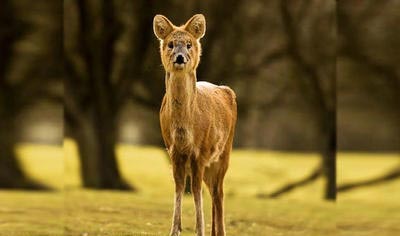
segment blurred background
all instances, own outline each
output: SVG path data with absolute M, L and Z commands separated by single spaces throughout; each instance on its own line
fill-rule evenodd
M 228 232 L 234 235 L 292 235 L 300 230 L 305 235 L 333 234 L 354 235 L 361 232 L 395 232 L 398 215 L 400 192 L 399 118 L 400 56 L 400 33 L 396 30 L 400 17 L 400 2 L 394 0 L 380 1 L 354 0 L 341 1 L 311 0 L 238 0 L 222 1 L 88 0 L 37 0 L 34 4 L 26 0 L 1 0 L 0 5 L 0 189 L 0 196 L 5 204 L 0 210 L 6 220 L 0 227 L 7 235 L 23 230 L 32 234 L 55 235 L 62 232 L 66 235 L 114 235 L 109 232 L 146 232 L 150 235 L 164 235 L 168 228 L 173 195 L 172 175 L 160 132 L 158 113 L 165 90 L 164 73 L 159 54 L 159 42 L 153 34 L 152 21 L 155 14 L 164 14 L 176 25 L 184 24 L 195 13 L 204 13 L 207 23 L 206 36 L 201 40 L 203 52 L 197 73 L 198 79 L 229 86 L 236 92 L 239 112 L 231 164 L 225 184 Z M 188 231 L 193 230 L 191 200 L 190 195 L 185 201 L 184 214 Z M 38 227 L 33 216 L 38 214 L 51 222 Z M 20 220 L 15 208 L 26 213 L 26 219 Z M 66 222 L 59 222 L 60 211 L 66 213 Z M 25 193 L 29 189 L 51 191 Z M 246 201 L 251 208 L 243 208 L 240 203 Z M 338 198 L 337 204 L 338 214 L 332 203 Z

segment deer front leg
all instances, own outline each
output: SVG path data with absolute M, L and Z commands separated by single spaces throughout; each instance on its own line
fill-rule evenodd
M 192 194 L 193 194 L 196 211 L 196 232 L 197 236 L 204 236 L 204 218 L 203 210 L 202 189 L 202 183 L 204 172 L 204 167 L 200 166 L 195 162 L 197 161 L 193 159 L 191 160 L 192 178 Z
M 182 231 L 181 221 L 182 205 L 182 197 L 184 189 L 185 171 L 185 162 L 179 161 L 174 162 L 173 160 L 173 173 L 175 184 L 175 193 L 174 210 L 170 235 L 173 236 L 179 236 L 181 231 Z

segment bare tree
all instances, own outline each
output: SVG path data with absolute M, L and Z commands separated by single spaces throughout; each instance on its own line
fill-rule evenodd
M 2 1 L 0 5 L 0 151 L 0 187 L 15 188 L 42 189 L 46 187 L 27 178 L 20 166 L 15 154 L 15 150 L 18 139 L 18 128 L 15 122 L 17 115 L 25 109 L 30 107 L 40 100 L 48 100 L 60 105 L 62 93 L 60 85 L 62 76 L 60 35 L 61 27 L 57 22 L 61 17 L 61 3 L 54 2 L 47 4 L 42 15 L 38 16 L 36 12 L 27 11 L 20 2 Z M 25 17 L 32 20 L 24 20 L 20 15 L 25 11 Z M 31 47 L 37 49 L 33 54 Z M 50 22 L 50 24 L 43 24 L 43 22 Z M 26 45 L 22 49 L 20 45 Z M 38 19 L 37 22 L 31 19 Z
M 161 91 L 162 84 L 154 78 L 145 77 L 146 65 L 145 56 L 152 44 L 152 30 L 151 26 L 153 9 L 151 1 L 66 1 L 64 7 L 65 12 L 64 19 L 65 32 L 64 36 L 66 61 L 65 61 L 67 77 L 65 81 L 65 119 L 69 135 L 77 141 L 81 163 L 81 170 L 84 186 L 94 188 L 133 189 L 122 178 L 118 168 L 115 151 L 118 133 L 118 119 L 121 111 L 128 100 L 132 100 L 142 105 L 155 110 L 158 109 L 160 93 L 158 97 L 148 95 L 150 91 L 154 91 L 154 86 Z
M 299 10 L 299 17 L 305 14 L 300 11 L 306 11 L 307 8 L 319 9 L 321 15 L 311 15 L 312 25 L 311 33 L 313 37 L 308 43 L 316 43 L 315 53 L 309 52 L 306 56 L 302 52 L 302 46 L 299 38 L 302 19 L 294 17 L 290 12 L 290 1 L 281 1 L 281 10 L 282 18 L 289 42 L 288 49 L 290 56 L 295 60 L 297 64 L 307 75 L 304 79 L 303 83 L 306 90 L 304 94 L 306 99 L 314 106 L 316 118 L 319 120 L 322 142 L 320 151 L 322 158 L 323 173 L 326 179 L 325 194 L 325 198 L 331 200 L 336 199 L 336 99 L 336 20 L 336 7 L 334 1 L 327 1 L 324 5 L 315 0 L 314 4 L 319 5 L 312 7 L 311 4 Z M 307 61 L 306 57 L 311 55 L 311 59 Z M 324 27 L 318 27 L 321 23 Z M 318 41 L 324 41 L 318 45 Z M 325 38 L 320 36 L 325 34 Z M 332 49 L 327 49 L 327 45 Z
M 398 1 L 389 0 L 380 2 L 370 1 L 353 1 L 338 1 L 338 25 L 340 41 L 338 53 L 338 80 L 342 86 L 338 88 L 338 96 L 345 97 L 350 92 L 360 98 L 357 105 L 360 108 L 385 119 L 385 123 L 395 135 L 384 143 L 389 143 L 388 149 L 395 152 L 399 152 L 400 128 L 399 116 L 400 96 L 398 92 L 400 88 L 400 75 L 398 69 L 398 62 L 400 58 L 400 33 L 392 30 L 400 19 L 398 12 L 400 5 Z M 337 190 L 339 193 L 353 190 L 362 187 L 372 186 L 395 180 L 400 178 L 400 168 L 398 164 L 388 169 L 386 173 L 372 178 L 358 181 L 338 184 Z M 364 130 L 365 136 L 376 137 L 376 130 L 371 129 L 369 130 Z M 347 101 L 342 98 L 342 102 L 336 107 L 341 110 Z M 358 86 L 362 88 L 358 91 L 350 90 L 350 86 Z M 338 116 L 339 122 L 344 117 Z M 356 71 L 352 73 L 350 69 Z M 363 91 L 365 94 L 358 92 Z
M 319 152 L 321 155 L 321 165 L 315 169 L 308 175 L 302 179 L 287 184 L 269 194 L 262 194 L 259 196 L 277 197 L 294 189 L 310 183 L 324 175 L 326 181 L 325 190 L 325 198 L 329 200 L 336 200 L 336 194 L 336 95 L 335 91 L 336 77 L 336 9 L 334 1 L 301 1 L 294 3 L 285 0 L 280 2 L 279 7 L 283 30 L 287 44 L 283 56 L 288 57 L 292 60 L 297 67 L 300 73 L 295 79 L 296 85 L 301 91 L 302 97 L 311 107 L 313 114 L 319 126 L 320 137 Z M 312 45 L 314 51 L 309 51 Z

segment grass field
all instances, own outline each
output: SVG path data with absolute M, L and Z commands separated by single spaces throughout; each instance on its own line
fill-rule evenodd
M 64 235 L 89 236 L 96 235 L 113 236 L 168 235 L 173 199 L 173 182 L 170 168 L 163 150 L 150 147 L 137 147 L 120 145 L 117 150 L 119 163 L 123 176 L 138 189 L 137 193 L 113 191 L 82 190 L 79 176 L 76 149 L 73 142 L 66 140 L 64 148 L 24 144 L 19 147 L 17 151 L 26 170 L 32 178 L 64 191 L 44 192 L 0 191 L 0 236 L 7 236 L 48 236 Z M 261 193 L 267 193 L 290 181 L 303 177 L 318 165 L 318 155 L 264 151 L 238 150 L 233 153 L 230 166 L 225 183 L 226 226 L 228 236 L 254 236 L 275 235 L 302 236 L 325 235 L 362 235 L 396 235 L 400 230 L 400 180 L 372 187 L 362 188 L 339 195 L 338 204 L 322 201 L 323 180 L 319 179 L 313 183 L 298 189 L 278 199 L 261 199 L 256 196 Z M 338 161 L 339 174 L 338 183 L 376 177 L 400 161 L 398 155 L 391 154 L 370 156 L 359 154 L 340 154 Z M 182 236 L 194 235 L 194 210 L 192 199 L 189 195 L 184 199 Z M 210 229 L 210 198 L 205 190 L 205 202 L 206 234 Z

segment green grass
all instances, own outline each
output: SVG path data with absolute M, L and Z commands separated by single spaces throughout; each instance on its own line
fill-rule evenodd
M 3 236 L 50 236 L 62 235 L 64 229 L 63 222 L 63 211 L 64 201 L 62 192 L 50 193 L 30 192 L 16 191 L 0 191 L 0 235 Z
M 400 179 L 383 184 L 358 189 L 340 194 L 338 198 L 337 209 L 337 226 L 341 236 L 351 236 L 355 235 L 360 236 L 378 235 L 385 236 L 399 235 L 400 229 Z M 338 178 L 338 183 L 357 181 L 381 176 L 384 173 L 400 163 L 400 154 L 366 154 L 352 153 L 350 154 L 343 154 L 339 155 L 338 164 L 339 171 Z
M 103 236 L 168 235 L 173 203 L 173 180 L 168 162 L 163 150 L 150 147 L 137 147 L 121 145 L 117 148 L 119 164 L 126 180 L 138 188 L 138 192 L 100 191 L 86 190 L 82 189 L 78 171 L 79 167 L 75 144 L 67 140 L 62 148 L 42 146 L 22 145 L 17 150 L 23 164 L 29 174 L 35 179 L 61 190 L 65 185 L 65 190 L 45 193 L 0 191 L 0 236 L 11 236 L 44 236 L 67 235 L 86 236 L 99 235 Z M 228 236 L 292 235 L 296 236 L 339 235 L 393 235 L 400 230 L 398 226 L 400 210 L 400 180 L 377 186 L 357 189 L 340 195 L 338 204 L 322 201 L 324 181 L 320 179 L 311 184 L 295 190 L 279 199 L 262 199 L 255 197 L 261 193 L 267 193 L 293 180 L 303 177 L 318 165 L 319 160 L 318 155 L 264 151 L 238 150 L 233 153 L 225 184 L 226 227 Z M 361 154 L 340 154 L 337 167 L 343 169 L 338 176 L 338 183 L 359 180 L 376 176 L 398 163 L 398 155 L 376 155 L 371 157 Z M 183 203 L 183 229 L 182 236 L 194 235 L 194 209 L 192 197 L 186 196 Z M 210 200 L 207 190 L 204 194 L 205 201 L 206 235 L 210 232 Z

